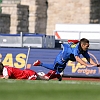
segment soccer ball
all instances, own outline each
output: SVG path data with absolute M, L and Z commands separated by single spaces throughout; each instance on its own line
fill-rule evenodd
M 37 74 L 41 76 L 44 76 L 46 74 L 43 72 L 38 72 Z

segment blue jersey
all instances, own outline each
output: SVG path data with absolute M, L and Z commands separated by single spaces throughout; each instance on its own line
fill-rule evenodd
M 80 45 L 78 44 L 80 43 L 78 43 L 75 48 L 73 48 L 68 44 L 63 44 L 63 49 L 58 55 L 56 58 L 55 63 L 58 63 L 62 65 L 68 62 L 68 60 L 75 61 L 76 61 L 75 56 L 80 56 L 81 53 L 86 59 L 91 57 L 89 56 L 88 51 L 84 51 L 82 50 Z

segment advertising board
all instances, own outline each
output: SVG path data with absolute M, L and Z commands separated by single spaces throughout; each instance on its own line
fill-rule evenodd
M 29 48 L 0 48 L 0 59 L 3 63 L 5 65 L 22 69 L 28 68 L 36 71 L 37 72 L 41 72 L 39 71 L 47 73 L 49 70 L 40 66 L 35 67 L 33 66 L 33 62 L 37 60 L 38 59 L 42 61 L 44 63 L 49 64 L 53 64 L 54 61 L 57 55 L 61 50 L 62 49 L 44 49 L 38 48 L 40 49 L 36 48 L 30 48 L 30 50 L 29 52 Z M 66 65 L 66 67 L 64 71 L 64 75 L 67 76 L 77 76 L 82 77 L 80 76 L 85 77 L 99 77 L 100 75 L 100 68 L 95 67 L 89 68 L 80 64 L 80 63 L 69 61 L 68 62 Z M 89 53 L 91 57 L 92 57 L 95 62 L 100 62 L 100 55 L 99 57 L 100 51 L 98 50 L 89 50 Z M 86 61 L 86 59 L 81 56 L 84 61 Z

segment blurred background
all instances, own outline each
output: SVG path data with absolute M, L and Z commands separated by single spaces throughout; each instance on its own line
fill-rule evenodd
M 5 64 L 13 66 L 20 68 L 22 68 L 26 67 L 26 64 L 30 69 L 32 64 L 35 60 L 39 59 L 46 63 L 53 63 L 54 60 L 56 56 L 62 48 L 61 44 L 64 43 L 68 43 L 68 40 L 80 40 L 81 38 L 85 38 L 89 39 L 90 43 L 90 54 L 94 59 L 96 62 L 100 62 L 99 54 L 100 52 L 100 4 L 100 0 L 64 0 L 60 1 L 56 0 L 0 0 L 0 52 L 0 60 Z M 71 76 L 71 75 L 80 76 L 99 77 L 100 72 L 98 68 L 94 68 L 88 69 L 85 65 L 84 69 L 79 63 L 75 65 L 74 63 L 74 65 L 70 62 L 65 66 L 69 66 L 70 67 L 66 67 L 65 72 L 66 75 Z M 23 58 L 23 55 L 26 55 L 23 61 L 22 60 L 21 62 L 19 58 Z M 35 70 L 41 70 L 45 71 L 45 69 L 44 69 L 39 68 Z

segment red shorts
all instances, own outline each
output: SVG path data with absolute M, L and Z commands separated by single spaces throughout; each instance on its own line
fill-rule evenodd
M 31 80 L 36 80 L 38 75 L 35 71 L 29 69 L 25 69 L 27 70 L 24 70 L 25 74 L 26 74 L 28 79 Z

